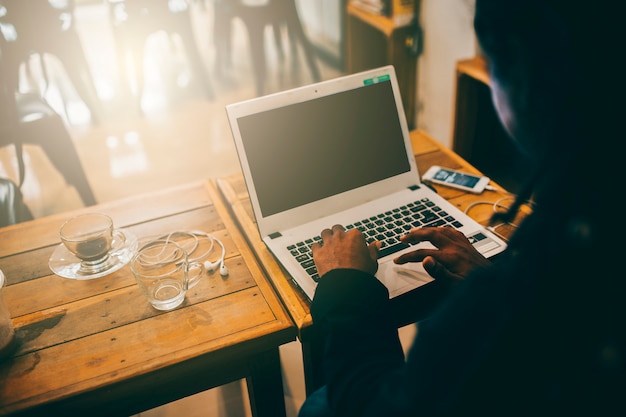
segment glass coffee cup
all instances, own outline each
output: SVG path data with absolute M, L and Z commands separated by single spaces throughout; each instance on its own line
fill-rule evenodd
M 114 225 L 112 219 L 107 215 L 100 213 L 88 213 L 75 216 L 67 220 L 61 227 L 59 232 L 61 240 L 65 247 L 81 261 L 79 272 L 86 275 L 98 273 L 106 269 L 109 265 L 111 251 L 118 249 L 124 245 L 126 238 L 122 231 L 114 229 Z

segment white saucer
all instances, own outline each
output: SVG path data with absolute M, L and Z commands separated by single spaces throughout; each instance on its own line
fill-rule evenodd
M 110 253 L 109 259 L 105 268 L 97 273 L 86 273 L 80 270 L 81 263 L 79 259 L 74 255 L 62 244 L 55 249 L 49 260 L 49 268 L 56 274 L 62 277 L 79 280 L 87 280 L 102 277 L 118 270 L 128 263 L 137 250 L 137 238 L 131 233 L 125 230 L 120 230 L 125 236 L 125 241 L 122 247 Z

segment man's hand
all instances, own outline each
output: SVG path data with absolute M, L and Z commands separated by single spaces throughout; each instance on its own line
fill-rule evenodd
M 431 242 L 437 249 L 420 249 L 400 255 L 393 261 L 398 264 L 403 264 L 409 262 L 422 262 L 425 269 L 433 278 L 446 280 L 452 283 L 456 280 L 460 280 L 466 277 L 472 270 L 490 265 L 490 261 L 477 251 L 464 235 L 459 231 L 450 227 L 426 227 L 413 229 L 400 240 L 404 242 L 413 244 L 425 241 Z
M 312 250 L 315 263 L 319 276 L 322 276 L 329 271 L 335 269 L 354 269 L 363 271 L 372 274 L 376 273 L 378 266 L 377 260 L 378 244 L 374 243 L 368 246 L 362 233 L 356 229 L 345 231 L 342 225 L 336 225 L 329 229 L 325 229 L 321 232 L 322 244 L 316 243 L 312 244 Z

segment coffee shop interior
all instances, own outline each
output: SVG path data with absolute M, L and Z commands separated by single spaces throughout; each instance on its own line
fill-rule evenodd
M 20 152 L 14 144 L 6 117 L 11 115 L 2 100 L 0 135 L 0 176 L 17 183 L 32 217 L 37 218 L 181 184 L 237 173 L 239 165 L 225 111 L 227 104 L 343 75 L 374 65 L 393 64 L 408 80 L 409 91 L 402 91 L 411 128 L 421 129 L 448 147 L 454 142 L 458 62 L 479 55 L 472 26 L 474 0 L 416 0 L 415 19 L 392 25 L 383 38 L 393 38 L 396 27 L 410 27 L 402 35 L 405 49 L 395 55 L 379 49 L 392 46 L 376 39 L 367 39 L 366 29 L 348 25 L 350 0 L 238 0 L 239 7 L 230 7 L 227 0 L 144 0 L 148 8 L 165 10 L 150 11 L 161 20 L 149 25 L 132 21 L 139 0 L 0 0 L 0 64 L 20 74 L 16 80 L 3 75 L 2 88 L 50 109 L 43 114 L 53 121 L 36 131 L 37 137 L 24 142 Z M 140 416 L 250 416 L 245 383 L 238 381 L 144 412 Z M 287 416 L 295 416 L 306 395 L 300 353 L 297 340 L 280 348 Z M 13 61 L 9 50 L 22 38 L 41 43 L 40 49 L 32 47 Z M 69 155 L 75 155 L 84 172 L 83 180 L 75 180 L 76 171 L 67 169 Z M 271 5 L 284 3 L 295 6 L 295 14 L 271 12 Z M 47 17 L 49 8 L 61 30 L 36 22 Z M 400 329 L 405 346 L 415 331 L 411 325 Z M 300 24 L 287 28 L 286 22 L 295 16 Z M 19 123 L 29 124 L 27 114 Z M 17 112 L 32 111 L 26 105 Z M 28 24 L 10 20 L 24 18 Z M 56 144 L 57 136 L 67 139 Z M 19 159 L 24 163 L 21 176 Z

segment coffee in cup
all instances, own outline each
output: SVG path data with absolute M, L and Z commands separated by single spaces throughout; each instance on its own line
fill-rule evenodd
M 114 229 L 113 220 L 108 216 L 101 213 L 88 213 L 75 216 L 67 220 L 61 227 L 59 232 L 62 242 L 68 250 L 78 258 L 81 262 L 80 273 L 89 274 L 97 273 L 105 269 L 109 266 L 110 252 L 122 246 L 126 240 L 123 232 Z

